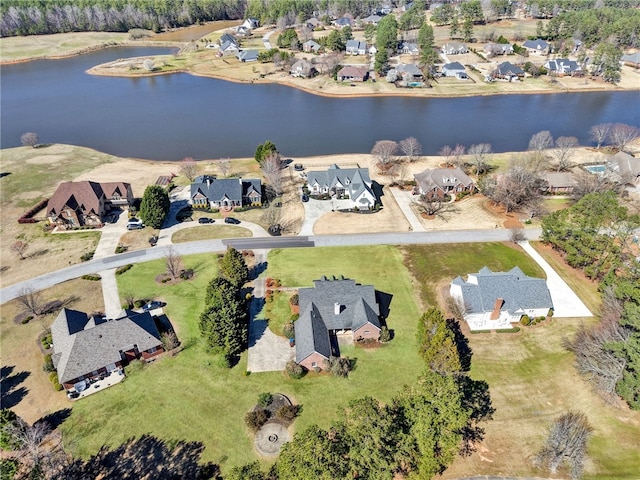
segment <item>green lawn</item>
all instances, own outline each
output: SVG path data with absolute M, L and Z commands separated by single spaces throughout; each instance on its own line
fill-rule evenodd
M 283 327 L 291 320 L 292 316 L 289 300 L 293 294 L 292 292 L 280 291 L 273 291 L 273 298 L 271 302 L 266 304 L 259 318 L 263 318 L 268 319 L 268 327 L 273 333 L 279 336 L 283 336 Z
M 199 240 L 247 237 L 252 237 L 252 232 L 248 229 L 223 224 L 221 225 L 205 225 L 197 226 L 180 230 L 173 234 L 171 238 L 172 242 L 175 243 L 187 242 Z

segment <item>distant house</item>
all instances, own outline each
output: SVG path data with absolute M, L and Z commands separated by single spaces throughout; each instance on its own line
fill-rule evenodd
M 407 42 L 402 42 L 399 48 L 399 52 L 403 54 L 409 54 L 413 56 L 417 56 L 419 53 L 419 49 L 417 45 L 418 44 Z
M 224 33 L 219 40 L 218 56 L 236 56 L 240 50 L 238 41 L 236 37 L 228 33 Z
M 468 53 L 468 49 L 465 44 L 457 42 L 450 42 L 444 44 L 441 49 L 442 53 L 447 55 L 451 55 L 462 54 Z
M 510 81 L 517 80 L 524 77 L 525 73 L 521 68 L 514 65 L 509 62 L 501 62 L 493 72 L 493 77 L 503 79 Z
M 252 30 L 258 28 L 259 26 L 259 20 L 254 18 L 249 18 L 245 19 L 241 26 Z
M 304 52 L 311 53 L 319 53 L 322 48 L 322 46 L 318 43 L 313 40 L 309 40 L 305 42 L 304 42 L 302 46 Z
M 514 50 L 512 45 L 508 44 L 488 43 L 490 44 L 485 45 L 483 49 L 486 54 L 493 55 L 509 55 L 514 54 Z
M 372 187 L 368 169 L 364 168 L 349 168 L 343 169 L 334 164 L 324 171 L 311 171 L 307 173 L 307 182 L 311 195 L 318 195 L 327 194 L 332 195 L 347 201 L 347 206 L 351 208 L 357 208 L 361 210 L 369 210 L 375 206 L 377 199 Z
M 207 175 L 197 177 L 191 185 L 190 200 L 193 208 L 205 208 L 238 207 L 245 205 L 260 206 L 262 203 L 261 180 L 257 179 L 246 179 L 238 178 L 220 179 Z
M 624 54 L 621 58 L 621 62 L 626 65 L 636 68 L 640 68 L 640 52 L 635 52 L 637 53 Z
M 518 266 L 507 272 L 493 272 L 485 266 L 477 273 L 469 274 L 466 281 L 459 277 L 455 278 L 450 285 L 450 296 L 464 307 L 465 313 L 464 317 L 471 330 L 498 329 L 510 328 L 512 322 L 519 322 L 523 315 L 531 317 L 546 316 L 553 307 L 552 299 L 545 280 L 526 276 Z
M 238 60 L 244 63 L 244 62 L 248 62 L 257 61 L 258 55 L 258 50 L 252 49 L 248 49 L 250 50 L 242 50 L 235 56 L 239 59 Z
M 346 66 L 338 71 L 337 76 L 338 81 L 363 82 L 367 80 L 369 76 L 369 72 L 366 67 Z
M 242 25 L 238 26 L 233 29 L 236 35 L 245 37 L 250 35 L 251 33 L 251 29 L 246 27 Z
M 354 40 L 347 40 L 346 45 L 346 54 L 355 55 L 365 55 L 367 52 L 367 46 L 366 42 L 362 41 Z
M 564 58 L 547 61 L 544 65 L 550 75 L 555 74 L 559 76 L 568 75 L 573 75 L 577 73 L 583 71 L 578 63 L 578 62 Z
M 640 158 L 637 158 L 625 152 L 619 152 L 608 159 L 606 167 L 612 174 L 615 180 L 621 183 L 640 186 Z
M 424 195 L 430 199 L 442 199 L 447 195 L 454 195 L 465 192 L 473 192 L 476 187 L 472 179 L 468 176 L 459 168 L 447 169 L 449 168 L 438 168 L 436 169 L 428 169 L 420 173 L 413 175 L 416 182 L 416 194 Z
M 468 77 L 464 65 L 458 62 L 453 62 L 445 64 L 442 68 L 442 74 L 446 77 L 454 77 L 460 79 L 467 79 Z
M 555 194 L 571 194 L 577 183 L 574 176 L 568 172 L 544 172 L 543 177 L 547 183 L 545 190 L 550 193 Z
M 89 315 L 80 311 L 63 308 L 54 321 L 51 327 L 53 350 L 52 360 L 57 372 L 59 381 L 67 391 L 79 393 L 90 387 L 93 382 L 113 375 L 115 384 L 123 374 L 123 367 L 133 360 L 140 359 L 149 361 L 164 351 L 159 331 L 150 313 L 146 312 L 140 313 L 129 310 L 123 310 L 117 319 L 109 320 L 103 317 Z
M 374 14 L 372 14 L 367 17 L 361 19 L 361 22 L 365 25 L 371 24 L 376 25 L 379 23 L 382 18 L 381 16 Z
M 320 20 L 314 17 L 308 19 L 305 23 L 305 24 L 309 29 L 313 30 L 317 28 L 322 26 L 323 24 Z
M 551 52 L 551 45 L 544 40 L 540 39 L 534 40 L 526 40 L 521 46 L 531 53 L 535 53 L 539 55 L 545 55 Z
M 348 334 L 354 340 L 379 338 L 381 328 L 379 307 L 376 298 L 376 293 L 372 285 L 360 285 L 351 279 L 331 280 L 324 278 L 314 281 L 314 288 L 299 288 L 299 300 L 300 314 L 294 325 L 296 354 L 295 358 L 297 363 L 309 369 L 322 369 L 325 360 L 332 356 L 340 356 L 337 337 Z
M 309 60 L 301 59 L 293 64 L 290 70 L 290 74 L 295 77 L 308 78 L 313 77 L 317 72 L 316 68 Z
M 399 64 L 395 69 L 399 77 L 408 82 L 417 81 L 421 81 L 424 77 L 422 70 L 415 64 Z
M 105 182 L 81 181 L 79 182 L 64 182 L 59 185 L 54 194 L 47 203 L 46 214 L 50 222 L 61 226 L 76 227 L 87 225 L 102 225 L 102 217 L 112 209 L 122 207 L 127 208 L 133 204 L 134 198 L 130 183 L 120 182 Z
M 347 26 L 352 27 L 353 25 L 353 19 L 347 16 L 343 16 L 343 17 L 336 19 L 331 23 L 340 29 L 341 29 Z

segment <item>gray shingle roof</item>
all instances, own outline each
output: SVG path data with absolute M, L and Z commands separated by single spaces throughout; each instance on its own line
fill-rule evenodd
M 504 300 L 501 310 L 513 314 L 524 309 L 553 308 L 552 300 L 545 280 L 526 276 L 518 266 L 507 272 L 493 272 L 485 267 L 475 274 L 470 274 L 466 282 L 460 277 L 453 279 L 452 284 L 461 286 L 463 299 L 467 313 L 478 313 L 489 312 L 493 310 L 496 299 L 500 298 Z
M 526 48 L 534 49 L 539 50 L 545 50 L 549 48 L 549 44 L 544 40 L 540 39 L 535 39 L 537 40 L 528 40 L 524 42 L 522 46 Z
M 67 309 L 63 309 L 54 321 L 51 327 L 54 349 L 53 361 L 57 369 L 60 383 L 67 382 L 122 360 L 120 352 L 130 350 L 136 344 L 140 352 L 162 345 L 159 332 L 149 312 L 139 313 L 124 309 L 116 320 L 108 320 L 98 317 L 92 317 L 83 312 Z
M 509 62 L 503 62 L 498 65 L 496 72 L 501 75 L 524 75 L 524 71 L 519 67 L 514 65 Z
M 314 288 L 299 288 L 299 295 L 300 317 L 295 323 L 296 359 L 298 363 L 312 353 L 317 352 L 327 357 L 331 354 L 328 330 L 356 330 L 368 323 L 380 329 L 379 308 L 376 301 L 375 288 L 371 285 L 359 285 L 353 280 L 348 279 L 340 280 L 330 280 L 322 279 L 314 281 Z M 336 315 L 336 308 L 340 311 Z
M 349 192 L 350 198 L 357 198 L 365 189 L 373 195 L 371 188 L 372 183 L 370 179 L 368 169 L 364 168 L 351 168 L 343 169 L 334 164 L 325 171 L 308 171 L 307 182 L 310 186 L 317 184 L 321 187 L 331 189 L 337 187 L 343 188 Z
M 449 168 L 440 168 L 436 169 L 428 169 L 420 173 L 414 175 L 414 177 L 424 193 L 432 190 L 435 188 L 445 189 L 447 187 L 454 187 L 461 185 L 466 188 L 473 184 L 473 180 L 459 168 L 447 169 Z
M 465 71 L 465 67 L 459 62 L 452 62 L 445 64 L 442 68 L 443 71 L 447 70 L 454 71 Z
M 199 192 L 203 195 L 210 201 L 219 202 L 223 201 L 225 197 L 231 201 L 239 202 L 252 191 L 261 195 L 261 183 L 260 179 L 242 179 L 238 178 L 220 179 L 211 176 L 206 175 L 196 177 L 190 188 L 190 198 L 194 198 Z

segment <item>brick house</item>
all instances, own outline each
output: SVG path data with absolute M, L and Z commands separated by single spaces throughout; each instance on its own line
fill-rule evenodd
M 459 168 L 440 168 L 436 169 L 428 169 L 420 173 L 413 175 L 417 184 L 413 194 L 424 195 L 430 199 L 443 199 L 447 195 L 455 195 L 459 193 L 475 191 L 476 187 L 474 181 Z

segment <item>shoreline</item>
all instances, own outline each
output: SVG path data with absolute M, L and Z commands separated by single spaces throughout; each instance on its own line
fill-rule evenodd
M 532 95 L 574 93 L 607 92 L 640 91 L 640 81 L 637 88 L 624 88 L 616 85 L 610 86 L 597 86 L 590 88 L 565 88 L 557 90 L 540 89 L 521 91 L 504 91 L 461 93 L 429 93 L 430 88 L 398 92 L 359 92 L 339 93 L 323 91 L 319 88 L 310 87 L 289 81 L 283 81 L 278 78 L 270 79 L 257 79 L 245 80 L 220 74 L 195 72 L 189 69 L 181 69 L 159 72 L 142 72 L 134 74 L 121 72 L 115 73 L 104 71 L 104 63 L 90 68 L 84 72 L 90 75 L 129 78 L 140 78 L 182 73 L 241 84 L 259 84 L 263 85 L 272 84 L 293 88 L 306 93 L 327 98 L 356 98 L 381 97 L 461 98 L 484 97 L 502 95 Z M 78 56 L 113 47 L 133 47 L 137 46 L 150 47 L 172 47 L 181 50 L 186 45 L 182 42 L 128 41 L 123 43 L 98 45 L 59 55 L 49 55 L 5 61 L 0 61 L 0 66 L 23 63 L 39 60 L 56 60 Z M 142 57 L 128 57 L 133 59 Z

